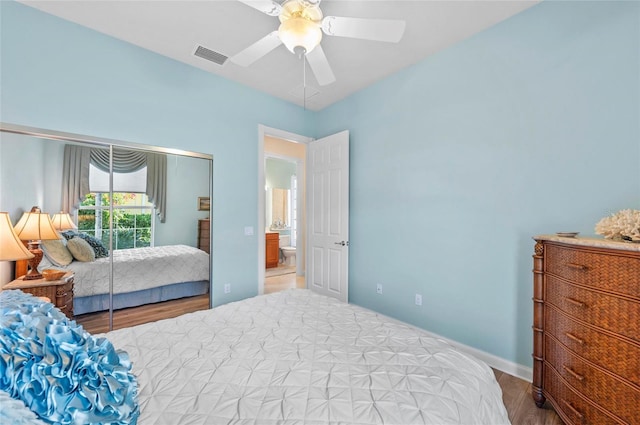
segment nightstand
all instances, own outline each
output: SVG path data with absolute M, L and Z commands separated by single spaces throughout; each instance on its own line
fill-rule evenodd
M 28 280 L 23 280 L 19 278 L 7 284 L 2 288 L 3 290 L 18 289 L 24 292 L 32 294 L 38 297 L 48 297 L 54 304 L 58 308 L 69 318 L 73 320 L 73 296 L 74 276 L 74 272 L 68 272 L 59 280 L 48 281 L 44 279 Z

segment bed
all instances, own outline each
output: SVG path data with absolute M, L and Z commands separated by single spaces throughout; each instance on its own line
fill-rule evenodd
M 119 309 L 185 297 L 205 294 L 209 292 L 209 271 L 210 263 L 209 256 L 206 252 L 190 246 L 182 245 L 163 246 L 113 250 L 113 309 Z M 75 273 L 74 286 L 74 314 L 79 315 L 109 309 L 109 286 L 110 258 L 99 258 L 91 262 L 72 261 L 68 266 L 59 267 L 47 262 L 45 257 L 39 269 L 53 267 L 59 269 L 71 270 Z
M 415 328 L 384 317 L 371 311 L 301 289 L 260 296 L 175 318 L 109 332 L 95 337 L 106 337 L 115 348 L 127 351 L 137 383 L 138 424 L 211 424 L 294 425 L 348 424 L 359 425 L 384 424 L 510 424 L 500 390 L 492 371 L 486 364 Z

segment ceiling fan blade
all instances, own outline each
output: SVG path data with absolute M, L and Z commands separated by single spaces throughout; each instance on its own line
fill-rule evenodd
M 282 43 L 278 35 L 278 31 L 274 31 L 230 58 L 230 61 L 238 65 L 246 67 L 250 65 L 270 52 L 280 45 L 283 44 Z
M 319 85 L 327 85 L 337 81 L 329 63 L 322 48 L 319 44 L 310 52 L 305 55 L 308 62 L 314 74 Z
M 253 8 L 270 16 L 278 16 L 282 9 L 280 4 L 274 1 L 270 0 L 237 0 Z
M 334 36 L 355 38 L 378 41 L 393 42 L 399 42 L 404 33 L 406 22 L 402 20 L 370 19 L 328 16 L 322 20 L 322 29 L 325 34 Z

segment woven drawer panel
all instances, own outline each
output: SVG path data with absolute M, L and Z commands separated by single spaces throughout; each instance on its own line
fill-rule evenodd
M 546 392 L 553 402 L 554 406 L 559 412 L 562 418 L 569 424 L 592 425 L 606 425 L 621 424 L 588 402 L 566 386 L 551 367 L 544 367 L 545 371 L 544 375 Z
M 35 287 L 32 287 L 19 289 L 23 292 L 29 293 L 35 296 L 40 297 L 46 297 L 50 299 L 54 304 L 56 299 L 56 287 L 52 286 L 39 286 Z
M 545 357 L 555 370 L 561 376 L 576 390 L 601 406 L 607 406 L 607 410 L 631 424 L 640 419 L 638 410 L 640 405 L 640 389 L 633 387 L 589 365 L 579 357 L 571 353 L 561 345 L 552 337 L 547 336 L 545 343 Z
M 545 271 L 565 278 L 576 283 L 603 289 L 640 299 L 640 259 L 637 255 L 633 257 L 623 252 L 618 255 L 586 251 L 550 244 L 545 244 Z
M 581 320 L 616 333 L 623 335 L 640 342 L 640 301 L 633 301 L 592 291 L 568 284 L 557 278 L 549 276 L 545 286 L 546 293 L 545 299 L 549 302 L 568 314 Z
M 552 306 L 548 306 L 545 310 L 545 330 L 575 353 L 591 362 L 620 376 L 624 376 L 630 381 L 640 387 L 640 345 L 627 342 L 620 339 L 595 330 L 580 324 Z

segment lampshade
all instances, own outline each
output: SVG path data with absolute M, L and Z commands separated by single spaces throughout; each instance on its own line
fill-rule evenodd
M 29 252 L 34 255 L 29 261 L 29 272 L 22 278 L 25 280 L 31 280 L 40 279 L 44 276 L 38 272 L 38 266 L 43 256 L 43 252 L 39 247 L 40 240 L 51 240 L 60 239 L 54 227 L 50 217 L 47 213 L 42 213 L 38 207 L 33 207 L 30 212 L 25 212 L 15 227 L 16 233 L 21 240 L 29 242 Z
M 39 208 L 33 207 L 31 211 L 23 213 L 23 215 L 16 225 L 15 228 L 16 233 L 20 239 L 24 241 L 35 240 L 52 240 L 59 239 L 59 237 L 48 214 L 46 213 L 42 213 Z
M 32 258 L 35 256 L 30 253 L 18 237 L 14 230 L 8 212 L 0 212 L 0 261 L 14 261 Z
M 296 53 L 296 47 L 301 47 L 305 49 L 305 53 L 311 52 L 315 47 L 319 45 L 322 39 L 322 32 L 317 23 L 303 17 L 293 17 L 281 23 L 278 31 L 279 37 L 283 43 L 292 53 Z
M 72 229 L 76 229 L 77 228 L 73 221 L 68 213 L 61 212 L 53 215 L 52 218 L 53 227 L 60 231 Z

